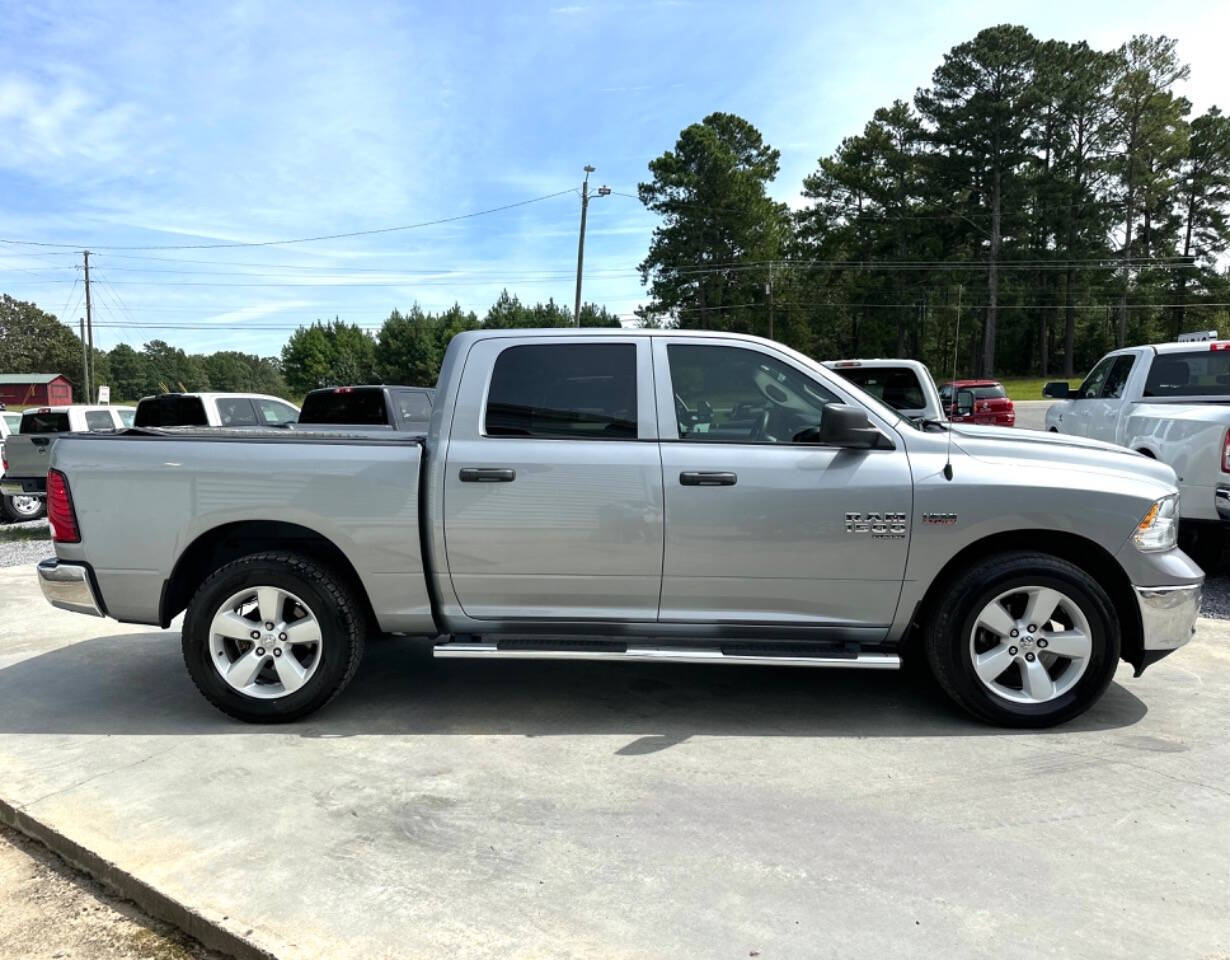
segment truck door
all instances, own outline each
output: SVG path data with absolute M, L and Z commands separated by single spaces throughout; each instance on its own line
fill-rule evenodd
M 662 483 L 648 337 L 527 337 L 523 335 L 477 341 L 466 359 L 447 448 L 443 511 L 446 555 L 453 588 L 464 614 L 477 619 L 655 620 L 659 598 L 663 534 Z
M 1085 402 L 1088 412 L 1086 436 L 1111 443 L 1118 443 L 1118 429 L 1124 402 L 1124 391 L 1136 360 L 1133 354 L 1121 354 L 1114 357 L 1098 396 Z
M 1064 412 L 1060 426 L 1061 432 L 1078 436 L 1089 436 L 1095 411 L 1094 404 L 1101 393 L 1104 384 L 1117 357 L 1112 355 L 1103 358 L 1092 370 L 1073 396 L 1068 409 Z
M 803 442 L 800 433 L 819 424 L 826 404 L 845 401 L 816 374 L 786 354 L 742 341 L 655 337 L 654 350 L 665 498 L 666 528 L 660 621 L 753 625 L 766 624 L 818 628 L 851 638 L 877 639 L 893 620 L 907 557 L 912 495 L 908 458 L 898 437 L 895 450 L 840 449 Z

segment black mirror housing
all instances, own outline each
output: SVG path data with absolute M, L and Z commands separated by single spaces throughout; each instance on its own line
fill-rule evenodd
M 1053 381 L 1045 384 L 1042 391 L 1042 397 L 1050 399 L 1066 399 L 1070 397 L 1072 390 L 1068 382 L 1062 381 Z
M 830 403 L 823 408 L 821 423 L 815 431 L 813 442 L 823 445 L 848 448 L 873 449 L 892 445 L 870 421 L 865 411 L 860 408 L 846 404 Z

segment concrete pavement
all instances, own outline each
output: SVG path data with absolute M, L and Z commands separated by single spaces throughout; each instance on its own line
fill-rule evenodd
M 185 675 L 176 634 L 61 613 L 44 605 L 28 567 L 0 570 L 0 799 L 25 822 L 79 847 L 157 913 L 189 918 L 206 944 L 279 957 L 928 957 L 1206 957 L 1230 954 L 1230 730 L 1230 626 L 1203 620 L 1195 642 L 1134 681 L 1125 667 L 1100 705 L 1058 732 L 1010 733 L 976 725 L 926 686 L 897 674 L 657 665 L 433 662 L 420 646 L 375 641 L 355 683 L 338 702 L 298 726 L 250 728 L 209 708 Z

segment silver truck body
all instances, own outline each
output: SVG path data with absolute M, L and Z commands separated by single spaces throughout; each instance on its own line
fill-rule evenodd
M 49 599 L 65 607 L 95 610 L 125 621 L 167 625 L 200 583 L 204 554 L 260 550 L 266 540 L 319 539 L 353 572 L 380 631 L 421 635 L 597 635 L 710 647 L 718 637 L 852 644 L 867 665 L 891 664 L 931 588 L 978 558 L 986 544 L 1061 544 L 1088 558 L 1088 567 L 1122 586 L 1125 656 L 1139 667 L 1190 639 L 1203 575 L 1181 551 L 1141 552 L 1130 539 L 1152 505 L 1177 491 L 1171 467 L 1108 444 L 1035 432 L 973 427 L 927 433 L 814 361 L 778 344 L 737 335 L 665 331 L 505 331 L 460 333 L 448 348 L 427 436 L 221 431 L 152 431 L 150 436 L 64 437 L 55 447 L 51 464 L 68 478 L 82 542 L 56 544 L 57 561 L 40 569 Z M 785 365 L 846 404 L 861 409 L 887 442 L 878 449 L 844 449 L 801 443 L 682 442 L 677 418 L 683 415 L 668 359 L 668 346 L 722 345 Z M 483 418 L 495 359 L 511 346 L 596 343 L 632 345 L 636 359 L 636 435 L 621 439 L 577 440 L 489 435 Z M 465 471 L 509 471 L 516 482 L 466 482 Z M 685 483 L 685 475 L 737 477 L 737 483 Z

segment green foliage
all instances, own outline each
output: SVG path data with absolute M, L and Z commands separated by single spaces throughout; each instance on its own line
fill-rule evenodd
M 336 319 L 328 323 L 316 322 L 309 327 L 300 327 L 289 339 L 282 351 L 282 373 L 290 389 L 298 395 L 325 386 L 378 382 L 375 340 L 363 328 Z
M 59 373 L 65 376 L 73 386 L 75 400 L 82 397 L 84 388 L 82 343 L 76 332 L 30 302 L 20 301 L 5 294 L 0 296 L 0 371 L 8 373 Z

